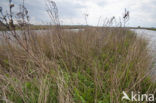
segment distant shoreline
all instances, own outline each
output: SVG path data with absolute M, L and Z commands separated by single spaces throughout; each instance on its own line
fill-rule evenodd
M 119 27 L 112 27 L 102 26 L 104 27 L 100 26 L 102 27 L 98 26 L 94 26 L 80 25 L 62 25 L 60 26 L 64 29 L 83 29 L 88 27 L 97 28 L 121 28 Z M 57 26 L 53 25 L 55 26 L 49 25 L 30 25 L 30 29 L 33 30 L 44 30 L 54 28 Z M 156 31 L 156 28 L 150 27 L 126 27 L 124 28 L 133 29 L 144 29 L 149 30 Z M 8 29 L 3 28 L 5 27 L 0 27 L 0 31 L 4 31 Z M 16 30 L 19 30 L 18 26 L 17 28 L 16 26 Z

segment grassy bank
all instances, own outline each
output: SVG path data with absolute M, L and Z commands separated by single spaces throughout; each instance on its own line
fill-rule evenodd
M 147 30 L 151 30 L 156 31 L 156 28 L 147 28 Z
M 126 28 L 133 29 L 142 29 L 149 30 L 156 31 L 156 28 L 152 28 L 142 27 L 128 27 Z
M 126 91 L 128 94 L 132 91 L 138 91 L 141 93 L 153 93 L 156 87 L 151 81 L 147 74 L 151 65 L 151 57 L 148 55 L 146 45 L 147 47 L 147 42 L 143 39 L 136 37 L 135 33 L 123 28 L 96 29 L 92 28 L 87 28 L 83 31 L 76 32 L 66 31 L 56 28 L 56 30 L 45 32 L 42 34 L 29 31 L 30 35 L 26 35 L 26 33 L 20 37 L 20 42 L 16 41 L 11 41 L 8 39 L 1 39 L 0 48 L 0 102 L 4 103 L 8 101 L 11 101 L 15 103 L 121 103 L 122 91 Z

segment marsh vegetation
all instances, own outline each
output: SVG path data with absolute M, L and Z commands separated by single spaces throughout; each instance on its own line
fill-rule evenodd
M 26 22 L 28 18 L 26 10 L 23 4 L 24 13 L 19 14 L 22 18 L 20 22 L 19 26 L 21 33 L 17 33 L 11 18 L 5 19 L 12 22 L 1 22 L 5 28 L 11 32 L 3 31 L 0 40 L 0 103 L 8 103 L 12 102 L 17 103 L 121 103 L 122 91 L 138 91 L 141 93 L 156 93 L 155 89 L 156 85 L 153 83 L 148 75 L 152 65 L 151 57 L 148 53 L 147 46 L 147 42 L 145 39 L 137 37 L 135 33 L 123 27 L 106 28 L 102 28 L 87 27 L 77 32 L 69 31 L 64 31 L 59 23 L 56 6 L 55 2 L 51 2 L 48 6 L 49 13 L 53 22 L 55 22 L 56 26 L 48 29 L 47 32 L 42 33 L 34 32 L 29 28 L 29 24 Z M 50 10 L 51 6 L 55 9 Z

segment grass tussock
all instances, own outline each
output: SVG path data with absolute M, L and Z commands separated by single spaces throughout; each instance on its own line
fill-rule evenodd
M 19 39 L 22 45 L 19 45 L 19 42 L 15 42 L 7 39 L 2 38 L 0 45 L 0 102 L 3 103 L 7 102 L 22 103 L 121 103 L 122 91 L 138 91 L 142 93 L 150 93 L 154 91 L 156 86 L 152 83 L 148 76 L 147 77 L 151 63 L 151 59 L 146 48 L 147 42 L 143 39 L 136 37 L 135 33 L 123 28 L 102 28 L 98 29 L 92 28 L 87 28 L 77 32 L 62 30 L 50 30 L 46 32 L 30 32 L 31 35 L 27 35 L 27 40 L 24 40 L 25 36 L 20 36 Z

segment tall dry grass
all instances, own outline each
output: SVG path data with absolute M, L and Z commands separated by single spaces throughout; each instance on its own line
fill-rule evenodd
M 30 34 L 26 42 L 23 36 L 20 36 L 24 48 L 15 40 L 11 41 L 7 39 L 2 38 L 0 46 L 0 94 L 1 102 L 29 103 L 82 103 L 109 103 L 120 103 L 123 90 L 128 92 L 133 91 L 139 91 L 142 93 L 146 93 L 153 92 L 155 88 L 148 76 L 149 69 L 151 65 L 151 58 L 148 54 L 147 46 L 147 42 L 143 39 L 136 37 L 135 33 L 123 28 L 99 28 L 86 28 L 85 30 L 81 30 L 77 32 L 67 31 L 63 29 L 57 30 L 51 30 L 44 32 L 37 32 L 29 31 Z

